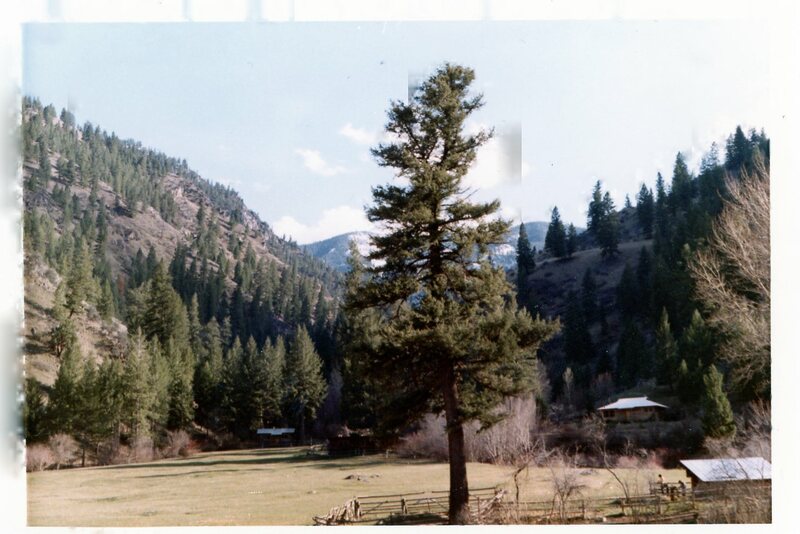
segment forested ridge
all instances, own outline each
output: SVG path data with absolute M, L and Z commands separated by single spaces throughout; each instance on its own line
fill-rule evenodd
M 163 443 L 168 432 L 195 426 L 249 440 L 254 429 L 268 424 L 295 424 L 307 417 L 310 422 L 325 397 L 334 362 L 333 335 L 340 275 L 290 242 L 275 235 L 230 188 L 204 180 L 182 160 L 172 158 L 88 123 L 79 126 L 71 113 L 24 98 L 22 114 L 26 328 L 25 433 L 30 442 L 56 435 L 74 436 L 85 450 L 102 455 L 101 449 L 145 439 Z
M 562 318 L 562 333 L 543 349 L 542 360 L 547 363 L 554 407 L 566 413 L 589 411 L 621 394 L 653 393 L 673 406 L 672 418 L 702 416 L 710 396 L 741 405 L 756 400 L 768 402 L 770 396 L 768 328 L 769 316 L 769 140 L 763 131 L 746 133 L 738 126 L 721 150 L 715 143 L 707 150 L 696 174 L 690 171 L 681 152 L 676 155 L 670 181 L 658 172 L 652 187 L 642 183 L 633 203 L 627 195 L 625 205 L 618 210 L 599 180 L 595 183 L 587 210 L 587 232 L 571 238 L 555 207 L 548 232 L 545 252 L 537 257 L 528 255 L 523 234 L 518 254 L 519 301 L 534 313 Z M 730 321 L 732 315 L 749 316 L 763 324 L 757 329 L 768 334 L 758 347 L 731 346 L 735 339 L 747 338 L 752 333 Z M 726 305 L 706 287 L 711 282 L 728 291 L 727 298 L 747 303 L 722 322 L 719 317 Z M 703 282 L 700 273 L 708 269 L 709 255 L 728 247 L 726 263 L 715 267 L 716 280 Z M 742 266 L 752 262 L 760 278 L 755 284 L 742 275 Z M 735 218 L 748 232 L 720 226 L 724 219 Z M 758 213 L 741 209 L 751 204 L 760 206 Z M 694 443 L 702 441 L 702 432 L 694 434 Z

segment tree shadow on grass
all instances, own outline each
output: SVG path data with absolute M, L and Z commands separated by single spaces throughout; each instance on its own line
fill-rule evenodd
M 153 475 L 142 475 L 134 478 L 140 478 L 144 479 L 157 478 L 180 477 L 194 475 L 201 475 L 206 476 L 210 474 L 210 472 L 206 470 L 195 470 L 193 471 L 174 473 L 157 474 Z M 212 473 L 240 472 L 240 470 L 236 469 L 215 469 Z
M 353 462 L 345 458 L 331 459 L 326 457 L 310 456 L 304 453 L 290 455 L 258 455 L 254 458 L 241 459 L 237 458 L 227 458 L 200 460 L 190 458 L 167 462 L 132 464 L 119 465 L 105 468 L 110 470 L 123 469 L 140 469 L 145 468 L 149 469 L 187 467 L 234 466 L 238 465 L 247 466 L 292 464 L 299 467 L 310 467 L 326 469 L 360 469 L 370 467 L 398 463 L 394 461 L 387 461 L 382 457 L 376 457 L 368 461 Z M 415 464 L 436 462 L 415 462 Z M 248 456 L 255 456 L 251 452 Z

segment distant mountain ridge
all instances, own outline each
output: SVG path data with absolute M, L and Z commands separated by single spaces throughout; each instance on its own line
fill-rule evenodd
M 370 249 L 369 239 L 371 234 L 368 232 L 361 231 L 342 234 L 320 241 L 302 246 L 308 253 L 324 262 L 338 271 L 344 272 L 348 269 L 347 262 L 350 241 L 355 240 L 361 254 L 367 254 Z M 494 264 L 507 269 L 516 266 L 516 248 L 519 232 L 519 225 L 513 225 L 504 243 L 490 247 L 491 258 Z M 542 250 L 549 223 L 542 220 L 524 223 L 532 247 Z M 584 229 L 578 229 L 579 233 Z

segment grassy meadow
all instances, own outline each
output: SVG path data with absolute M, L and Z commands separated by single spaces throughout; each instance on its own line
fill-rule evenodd
M 149 463 L 28 473 L 28 525 L 33 526 L 116 526 L 281 525 L 310 525 L 313 515 L 324 515 L 330 509 L 357 495 L 393 494 L 427 490 L 443 490 L 448 488 L 448 464 L 419 460 L 407 460 L 377 455 L 345 458 L 310 457 L 303 447 L 202 453 L 187 458 L 169 459 Z M 609 473 L 603 470 L 580 468 L 576 470 L 582 493 L 586 498 L 621 495 L 621 489 Z M 521 498 L 525 500 L 552 499 L 552 474 L 548 468 L 532 468 L 520 476 Z M 511 467 L 472 463 L 467 466 L 471 487 L 502 485 L 510 489 Z M 646 489 L 646 480 L 662 473 L 666 480 L 675 481 L 683 476 L 683 470 L 637 471 L 636 475 Z M 363 475 L 361 480 L 345 478 L 354 474 Z

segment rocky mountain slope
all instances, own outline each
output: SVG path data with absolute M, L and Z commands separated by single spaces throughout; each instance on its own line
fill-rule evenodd
M 58 365 L 49 347 L 51 332 L 57 323 L 53 310 L 56 293 L 78 256 L 79 244 L 87 245 L 92 258 L 92 293 L 83 310 L 73 318 L 83 356 L 99 360 L 124 350 L 126 336 L 125 313 L 129 292 L 142 282 L 142 273 L 160 261 L 173 272 L 173 285 L 177 286 L 176 273 L 187 272 L 183 285 L 199 297 L 202 323 L 214 317 L 221 325 L 232 316 L 229 310 L 238 289 L 242 303 L 251 306 L 256 298 L 269 301 L 271 313 L 263 318 L 270 333 L 291 331 L 298 322 L 292 304 L 297 299 L 334 301 L 340 275 L 293 243 L 282 240 L 229 188 L 205 180 L 189 168 L 185 161 L 169 157 L 87 123 L 79 127 L 69 111 L 57 116 L 52 106 L 43 107 L 38 101 L 25 98 L 23 110 L 23 165 L 25 236 L 25 318 L 24 333 L 27 373 L 46 385 L 53 382 Z M 99 294 L 107 284 L 114 312 L 101 318 Z M 267 287 L 271 281 L 272 294 L 255 296 L 256 287 Z M 213 280 L 219 284 L 215 292 L 203 293 Z M 181 250 L 183 261 L 173 262 L 176 251 Z M 184 294 L 187 306 L 192 294 Z
M 352 232 L 335 236 L 327 239 L 303 246 L 303 248 L 316 258 L 320 259 L 336 270 L 342 272 L 347 271 L 347 258 L 349 254 L 349 242 L 355 241 L 361 254 L 369 253 L 369 232 Z M 515 224 L 507 236 L 505 243 L 491 247 L 490 251 L 492 260 L 496 265 L 500 265 L 507 269 L 515 267 L 516 263 L 516 249 L 519 227 Z M 548 223 L 539 221 L 525 223 L 531 245 L 539 250 L 543 250 Z

